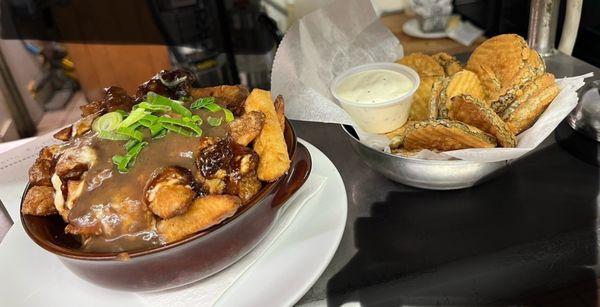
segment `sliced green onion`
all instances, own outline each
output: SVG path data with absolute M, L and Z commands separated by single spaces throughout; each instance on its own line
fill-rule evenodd
M 132 138 L 140 142 L 144 141 L 143 140 L 143 133 L 130 127 L 122 127 L 114 131 L 118 134 L 126 136 L 130 138 Z
M 136 123 L 141 119 L 150 114 L 150 112 L 148 112 L 144 109 L 143 108 L 140 108 L 133 110 L 121 123 L 119 127 L 128 127 Z
M 146 127 L 150 130 L 151 134 L 152 137 L 156 137 L 160 132 L 164 130 L 164 128 L 162 124 L 160 123 L 156 123 L 152 125 L 148 127 Z
M 164 105 L 151 104 L 147 102 L 144 101 L 134 106 L 135 109 L 140 108 L 155 112 L 169 112 L 173 109 L 170 106 Z
M 221 125 L 223 117 L 213 117 L 209 116 L 207 119 L 208 124 L 211 126 L 216 127 Z
M 102 139 L 106 139 L 116 141 L 120 141 L 127 140 L 131 139 L 128 136 L 116 133 L 112 131 L 99 131 L 98 133 L 98 137 Z
M 226 122 L 230 122 L 234 120 L 234 116 L 232 112 L 226 108 L 223 108 L 223 111 L 225 115 L 225 120 Z
M 201 123 L 202 121 L 201 117 L 198 115 L 193 115 L 191 118 L 192 121 L 196 123 L 199 122 Z
M 216 112 L 221 110 L 222 108 L 222 107 L 215 103 L 211 103 L 213 104 L 208 104 L 203 107 L 206 109 L 207 109 L 212 112 Z
M 118 112 L 110 112 L 101 116 L 94 120 L 92 124 L 92 129 L 97 132 L 106 131 L 112 131 L 118 128 L 123 120 L 123 116 Z
M 136 141 L 138 140 L 130 139 L 124 146 L 126 150 L 127 151 L 128 151 L 134 146 L 140 142 Z
M 141 119 L 139 120 L 139 124 L 145 127 L 149 127 L 153 125 L 157 122 L 159 117 L 152 115 L 146 115 Z
M 180 126 L 173 124 L 164 123 L 163 126 L 165 128 L 170 131 L 189 137 L 198 136 L 191 131 Z
M 116 112 L 122 115 L 122 117 L 125 117 L 129 115 L 130 114 L 126 112 L 126 111 L 118 109 L 119 110 L 113 111 Z
M 159 130 L 156 135 L 153 136 L 153 139 L 159 139 L 164 137 L 165 136 L 166 136 L 168 130 L 161 125 L 161 127 L 164 129 Z
M 125 173 L 129 171 L 129 170 L 134 164 L 137 157 L 141 151 L 143 147 L 147 145 L 147 142 L 139 142 L 131 147 L 124 156 L 120 155 L 116 155 L 112 157 L 113 163 L 117 165 L 118 170 Z
M 188 134 L 181 133 L 178 128 L 177 131 L 171 128 L 167 127 L 167 125 L 174 125 L 189 129 L 193 131 L 196 135 L 197 136 L 201 136 L 202 134 L 202 129 L 197 125 L 191 122 L 187 122 L 181 119 L 178 119 L 166 117 L 160 117 L 158 121 L 160 123 L 166 128 L 172 131 L 182 134 L 186 135 Z
M 194 110 L 202 108 L 209 104 L 214 104 L 215 102 L 215 97 L 205 97 L 197 99 L 195 102 L 194 102 L 191 104 L 190 109 Z
M 146 98 L 147 96 L 148 103 L 156 105 L 161 105 L 171 107 L 172 111 L 181 115 L 184 117 L 191 117 L 192 115 L 191 111 L 184 107 L 180 101 L 174 100 L 164 96 L 159 95 L 153 92 L 148 92 Z

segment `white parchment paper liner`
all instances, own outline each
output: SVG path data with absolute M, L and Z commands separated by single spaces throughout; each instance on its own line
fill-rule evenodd
M 390 150 L 385 146 L 387 142 L 385 136 L 361 132 L 351 119 L 337 103 L 329 91 L 329 85 L 335 76 L 354 66 L 376 62 L 392 62 L 403 56 L 402 48 L 396 37 L 379 21 L 369 0 L 336 0 L 330 5 L 305 16 L 290 28 L 281 43 L 275 57 L 271 80 L 273 97 L 280 94 L 284 96 L 286 103 L 286 115 L 289 119 L 308 121 L 345 124 L 353 125 L 363 143 L 380 150 Z M 436 153 L 428 151 L 417 156 L 428 159 L 459 159 L 480 162 L 493 162 L 519 158 L 540 144 L 576 106 L 578 99 L 576 91 L 585 84 L 583 79 L 593 75 L 592 74 L 556 80 L 561 88 L 560 93 L 532 127 L 518 135 L 518 144 L 516 148 L 469 149 Z

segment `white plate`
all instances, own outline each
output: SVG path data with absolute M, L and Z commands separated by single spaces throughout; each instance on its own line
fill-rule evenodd
M 306 142 L 300 141 L 309 149 L 313 162 L 313 172 L 327 178 L 321 193 L 306 203 L 289 226 L 265 253 L 223 296 L 219 302 L 219 306 L 282 306 L 291 305 L 298 301 L 314 283 L 328 265 L 338 246 L 345 227 L 347 211 L 346 191 L 341 176 L 330 160 L 320 151 Z M 83 281 L 66 269 L 56 256 L 42 250 L 27 237 L 19 222 L 17 220 L 0 246 L 0 306 L 70 306 L 127 307 L 144 306 L 142 299 L 134 293 L 121 292 L 105 289 Z M 269 285 L 269 291 L 264 291 L 264 285 Z
M 430 32 L 428 33 L 421 30 L 417 19 L 413 18 L 404 23 L 402 27 L 403 32 L 408 35 L 419 38 L 432 39 L 443 38 L 447 37 L 446 31 L 434 32 Z

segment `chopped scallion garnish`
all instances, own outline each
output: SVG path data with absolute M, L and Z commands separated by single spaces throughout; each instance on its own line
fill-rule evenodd
M 113 131 L 119 127 L 123 120 L 123 116 L 118 112 L 109 112 L 95 119 L 92 125 L 92 129 L 97 132 L 104 131 Z
M 133 110 L 121 123 L 119 127 L 128 127 L 136 123 L 147 115 L 151 115 L 149 114 L 151 113 L 142 108 L 138 108 L 138 109 Z
M 185 117 L 191 117 L 192 115 L 191 111 L 184 107 L 182 102 L 175 100 L 173 100 L 167 97 L 159 95 L 153 92 L 148 92 L 146 96 L 147 102 L 151 104 L 167 106 L 171 108 L 173 112 L 177 113 Z
M 223 117 L 213 117 L 209 116 L 207 119 L 208 124 L 211 126 L 216 127 L 221 125 Z

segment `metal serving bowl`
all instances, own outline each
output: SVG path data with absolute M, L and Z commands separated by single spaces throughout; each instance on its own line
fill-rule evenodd
M 473 186 L 492 178 L 501 172 L 509 163 L 508 161 L 492 162 L 474 162 L 458 160 L 444 161 L 416 159 L 389 154 L 372 148 L 360 142 L 352 127 L 344 125 L 343 130 L 345 131 L 352 146 L 356 152 L 368 166 L 390 179 L 403 184 L 424 189 L 443 190 L 461 189 Z

